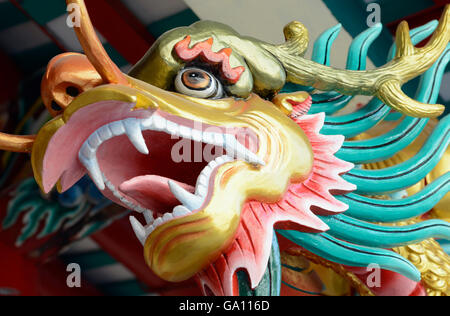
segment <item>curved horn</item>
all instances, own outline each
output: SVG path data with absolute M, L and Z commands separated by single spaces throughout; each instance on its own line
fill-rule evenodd
M 278 49 L 283 50 L 287 53 L 292 55 L 301 56 L 303 57 L 307 50 L 309 42 L 309 33 L 306 27 L 302 23 L 297 21 L 293 21 L 284 27 L 284 34 L 286 42 L 280 45 L 277 45 Z
M 291 37 L 287 37 L 284 46 L 279 45 L 261 44 L 264 48 L 276 56 L 286 69 L 288 81 L 326 91 L 336 91 L 346 95 L 368 95 L 375 96 L 396 110 L 410 116 L 421 117 L 438 117 L 446 108 L 442 105 L 433 105 L 421 103 L 407 97 L 400 88 L 403 84 L 420 75 L 430 68 L 443 52 L 450 40 L 450 5 L 447 5 L 440 20 L 439 25 L 433 36 L 425 47 L 419 49 L 413 45 L 409 36 L 409 29 L 407 23 L 403 22 L 399 25 L 396 37 L 397 55 L 391 62 L 379 68 L 365 71 L 355 71 L 338 69 L 330 67 L 307 60 L 287 49 L 288 44 L 293 42 Z M 289 34 L 295 36 L 295 32 Z
M 98 72 L 104 81 L 108 83 L 121 84 L 129 85 L 128 81 L 125 76 L 110 58 L 106 52 L 97 35 L 90 19 L 84 0 L 66 0 L 67 6 L 75 5 L 80 15 L 80 26 L 75 25 L 74 29 L 81 45 L 82 45 L 84 51 L 89 60 Z
M 0 133 L 0 150 L 3 150 L 15 152 L 31 152 L 34 141 L 36 136 L 32 135 L 22 136 L 24 135 L 13 135 L 2 133 Z
M 104 82 L 109 83 L 129 85 L 129 83 L 126 77 L 108 56 L 97 35 L 88 14 L 84 0 L 66 0 L 67 6 L 74 5 L 80 14 L 80 26 L 75 25 L 74 29 L 86 55 L 90 61 L 102 78 Z M 0 133 L 0 150 L 3 150 L 17 152 L 31 152 L 36 135 L 13 135 L 2 133 Z

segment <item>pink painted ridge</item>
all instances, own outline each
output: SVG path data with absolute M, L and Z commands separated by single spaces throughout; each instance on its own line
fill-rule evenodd
M 225 48 L 216 53 L 212 51 L 213 39 L 212 37 L 202 42 L 197 43 L 191 48 L 189 48 L 191 41 L 191 36 L 186 36 L 183 40 L 179 41 L 174 47 L 175 52 L 178 56 L 178 57 L 184 61 L 192 61 L 199 57 L 211 64 L 220 64 L 222 76 L 231 83 L 234 84 L 238 82 L 242 74 L 245 70 L 246 67 L 240 66 L 232 68 L 230 64 L 230 57 L 232 52 L 232 48 Z

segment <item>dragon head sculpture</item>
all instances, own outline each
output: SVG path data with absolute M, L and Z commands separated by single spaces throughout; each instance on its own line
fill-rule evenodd
M 67 0 L 81 7 L 82 23 L 75 30 L 86 54 L 64 54 L 51 60 L 42 85 L 42 97 L 53 118 L 34 136 L 0 135 L 0 146 L 4 149 L 31 153 L 35 178 L 43 191 L 48 192 L 55 186 L 64 192 L 87 173 L 107 198 L 124 207 L 143 214 L 145 225 L 134 217 L 130 218 L 134 231 L 144 248 L 144 257 L 149 267 L 164 280 L 178 282 L 198 274 L 204 286 L 222 294 L 232 294 L 236 286 L 233 276 L 238 269 L 246 269 L 253 286 L 257 285 L 266 268 L 274 227 L 319 234 L 329 228 L 317 215 L 330 215 L 344 212 L 348 207 L 332 195 L 354 190 L 355 186 L 339 177 L 354 166 L 333 156 L 345 139 L 340 136 L 324 136 L 319 134 L 325 115 L 306 115 L 312 99 L 306 92 L 278 94 L 287 81 L 346 94 L 364 94 L 376 96 L 397 110 L 418 116 L 435 116 L 442 112 L 442 106 L 419 103 L 410 99 L 400 91 L 401 85 L 429 68 L 447 45 L 450 35 L 447 9 L 432 41 L 422 49 L 415 48 L 408 39 L 406 24 L 400 26 L 397 38 L 398 52 L 394 61 L 381 68 L 369 71 L 350 71 L 334 69 L 302 58 L 308 43 L 308 33 L 302 24 L 294 21 L 285 28 L 286 44 L 274 45 L 240 35 L 225 25 L 207 21 L 176 29 L 161 36 L 138 64 L 125 76 L 110 59 L 96 36 L 82 0 Z M 211 265 L 222 275 L 213 275 Z

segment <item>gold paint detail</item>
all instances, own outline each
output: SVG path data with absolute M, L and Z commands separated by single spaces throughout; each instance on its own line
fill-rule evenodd
M 287 252 L 289 255 L 300 256 L 304 257 L 313 263 L 330 269 L 348 281 L 351 286 L 356 289 L 361 296 L 375 296 L 373 292 L 354 274 L 345 269 L 341 264 L 335 263 L 327 260 L 314 254 L 303 248 L 299 247 L 288 248 Z
M 25 153 L 26 152 L 31 152 L 35 138 L 37 136 L 31 135 L 12 135 L 4 133 L 0 133 L 0 150 Z
M 450 256 L 445 253 L 437 241 L 433 239 L 428 239 L 416 244 L 393 248 L 393 250 L 414 264 L 421 274 L 422 278 L 422 282 L 426 290 L 428 296 L 450 296 Z M 396 223 L 395 226 L 400 226 L 409 225 L 420 222 L 420 219 L 414 219 L 408 221 Z
M 427 104 L 414 100 L 402 92 L 400 82 L 397 80 L 388 80 L 380 86 L 377 96 L 383 103 L 390 105 L 396 110 L 406 115 L 414 117 L 436 117 L 443 113 L 445 109 L 444 105 L 436 104 Z
M 300 288 L 303 289 L 302 284 L 307 283 L 308 278 L 314 278 L 316 275 L 324 286 L 324 290 L 319 294 L 327 296 L 347 296 L 351 294 L 350 282 L 348 280 L 331 269 L 322 265 L 314 263 L 303 256 L 297 255 L 291 255 L 286 252 L 281 252 L 281 262 L 284 266 L 282 267 L 282 275 L 283 281 Z M 292 267 L 298 269 L 298 271 L 285 267 L 286 266 Z
M 143 93 L 136 89 L 131 87 L 120 85 L 111 84 L 109 85 L 103 85 L 89 90 L 78 97 L 67 107 L 62 115 L 64 122 L 68 122 L 71 116 L 83 107 L 102 101 L 120 101 L 126 103 L 135 104 L 134 108 L 138 107 L 147 106 L 154 104 L 149 99 L 145 97 Z
M 31 162 L 35 179 L 41 190 L 44 191 L 42 180 L 43 162 L 46 151 L 51 138 L 57 131 L 61 127 L 65 124 L 61 116 L 59 116 L 46 123 L 39 131 L 32 149 Z
M 429 239 L 417 244 L 396 248 L 393 250 L 410 261 L 417 267 L 421 274 L 423 283 L 429 296 L 450 296 L 450 257 L 443 251 L 438 242 L 432 239 Z
M 303 57 L 307 50 L 309 42 L 309 33 L 306 27 L 302 23 L 297 21 L 293 21 L 284 27 L 283 31 L 286 41 L 286 42 L 282 44 L 277 46 L 280 50 L 284 50 L 288 54 L 296 56 L 300 56 Z
M 297 92 L 291 93 L 284 93 L 276 95 L 272 100 L 272 102 L 282 110 L 286 115 L 290 115 L 292 113 L 293 109 L 293 105 L 289 101 L 289 100 L 294 102 L 301 103 L 308 99 L 310 95 L 307 92 L 301 91 Z

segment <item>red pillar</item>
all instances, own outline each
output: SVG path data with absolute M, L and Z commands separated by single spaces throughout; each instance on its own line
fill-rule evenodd
M 86 5 L 92 21 L 95 27 L 106 39 L 129 63 L 134 64 L 141 59 L 150 47 L 154 40 L 152 36 L 147 31 L 143 25 L 133 16 L 125 6 L 118 1 L 110 0 L 87 0 Z

